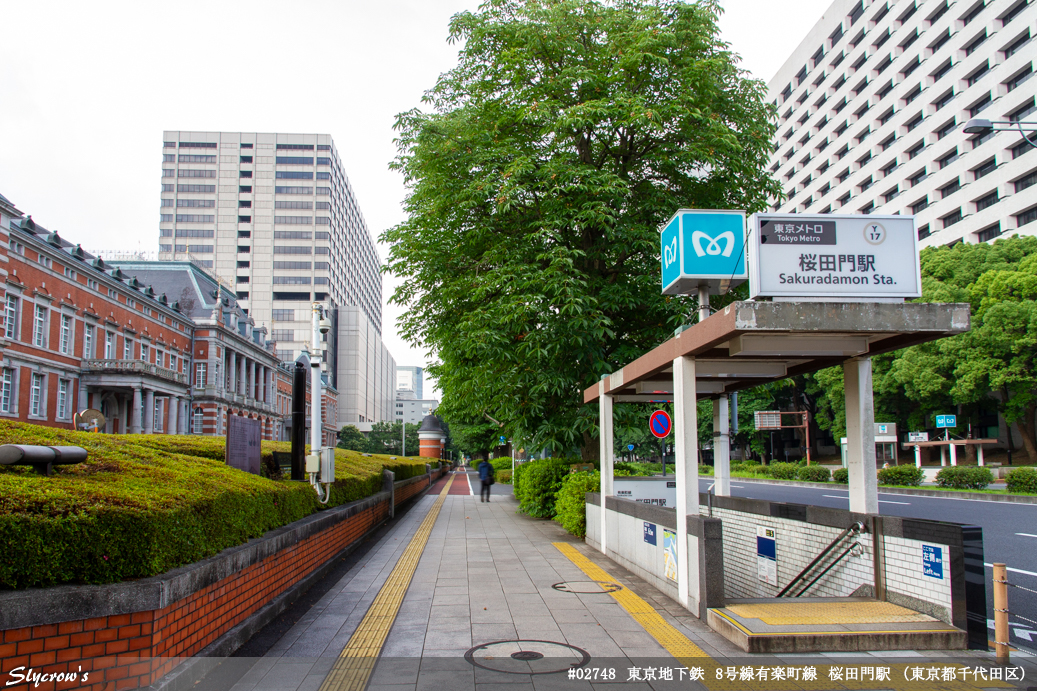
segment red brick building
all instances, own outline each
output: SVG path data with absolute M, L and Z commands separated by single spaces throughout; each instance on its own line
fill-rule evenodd
M 103 262 L 25 216 L 0 194 L 0 303 L 4 308 L 0 324 L 0 417 L 71 429 L 75 412 L 92 407 L 106 416 L 106 433 L 169 433 L 219 435 L 225 433 L 227 415 L 239 415 L 260 421 L 264 439 L 287 439 L 290 416 L 291 370 L 277 359 L 275 345 L 238 304 L 235 293 L 203 269 L 189 262 Z M 324 393 L 323 415 L 325 438 L 333 440 L 337 431 L 337 392 L 329 387 Z

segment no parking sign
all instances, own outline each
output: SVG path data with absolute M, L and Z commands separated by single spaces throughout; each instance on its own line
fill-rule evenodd
M 656 437 L 661 439 L 669 436 L 672 428 L 672 422 L 670 417 L 666 411 L 660 410 L 655 410 L 650 417 L 649 424 L 651 433 Z

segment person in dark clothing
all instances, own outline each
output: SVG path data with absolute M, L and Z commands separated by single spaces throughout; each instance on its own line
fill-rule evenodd
M 490 502 L 490 488 L 494 481 L 494 471 L 493 466 L 485 459 L 479 463 L 478 468 L 479 475 L 481 482 L 481 501 Z

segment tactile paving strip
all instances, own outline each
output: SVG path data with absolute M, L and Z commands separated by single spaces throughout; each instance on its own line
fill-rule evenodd
M 794 625 L 818 625 L 934 622 L 938 620 L 930 616 L 886 602 L 806 602 L 730 604 L 725 609 L 738 617 L 758 619 L 766 624 L 775 626 Z

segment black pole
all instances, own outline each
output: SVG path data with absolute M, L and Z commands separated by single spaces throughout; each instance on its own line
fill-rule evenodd
M 665 451 L 665 442 L 662 440 L 660 440 L 661 457 L 662 469 L 662 474 L 665 478 L 666 474 Z
M 305 464 L 306 394 L 306 382 L 309 369 L 309 361 L 306 355 L 302 354 L 295 363 L 293 375 L 291 438 L 291 480 L 306 481 Z

